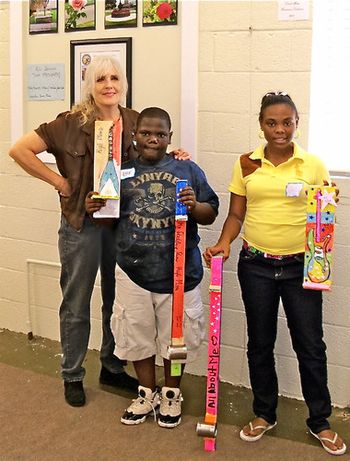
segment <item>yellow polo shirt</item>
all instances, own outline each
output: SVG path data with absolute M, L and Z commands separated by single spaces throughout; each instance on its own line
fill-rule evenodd
M 318 157 L 303 150 L 295 141 L 293 156 L 282 164 L 275 166 L 264 157 L 264 145 L 257 148 L 253 153 L 241 155 L 234 165 L 232 178 L 228 191 L 247 198 L 247 209 L 244 223 L 243 238 L 251 245 L 264 252 L 277 255 L 291 254 L 303 252 L 305 248 L 306 202 L 306 190 L 311 185 L 323 185 L 323 180 L 330 181 L 329 174 L 324 164 Z

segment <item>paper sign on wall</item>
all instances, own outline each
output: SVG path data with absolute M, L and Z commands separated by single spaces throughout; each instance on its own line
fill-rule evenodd
M 54 100 L 65 100 L 64 91 L 64 64 L 53 64 L 32 64 L 28 65 L 28 99 L 31 100 L 43 101 Z
M 288 21 L 305 20 L 309 19 L 309 0 L 279 0 L 279 4 L 278 19 Z

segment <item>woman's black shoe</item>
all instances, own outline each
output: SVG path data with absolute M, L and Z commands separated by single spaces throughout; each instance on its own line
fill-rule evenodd
M 137 391 L 139 383 L 137 379 L 129 375 L 125 371 L 118 373 L 113 373 L 104 367 L 102 367 L 99 380 L 101 384 L 107 385 L 123 389 L 128 389 L 132 391 Z
M 64 393 L 66 402 L 70 405 L 76 407 L 83 406 L 85 403 L 86 399 L 82 381 L 71 381 L 73 382 L 64 381 Z

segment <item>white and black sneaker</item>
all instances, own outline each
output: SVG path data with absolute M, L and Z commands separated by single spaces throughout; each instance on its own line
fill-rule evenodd
M 160 409 L 158 421 L 158 425 L 162 427 L 171 428 L 175 427 L 180 424 L 181 420 L 181 403 L 183 399 L 180 389 L 178 388 L 163 387 L 161 391 L 161 396 Z
M 142 423 L 146 420 L 147 417 L 153 414 L 156 421 L 156 415 L 159 408 L 160 400 L 158 387 L 154 392 L 149 388 L 144 387 L 139 384 L 138 391 L 138 397 L 132 401 L 131 405 L 127 408 L 121 418 L 121 423 L 129 425 L 134 425 Z

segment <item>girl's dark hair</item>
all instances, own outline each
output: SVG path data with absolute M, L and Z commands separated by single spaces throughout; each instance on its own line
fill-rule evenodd
M 290 106 L 295 112 L 296 116 L 296 119 L 299 120 L 299 117 L 297 109 L 295 104 L 291 98 L 287 93 L 282 91 L 277 91 L 279 92 L 270 92 L 264 95 L 261 102 L 261 106 L 259 116 L 259 121 L 262 121 L 264 112 L 264 110 L 268 107 L 272 105 L 279 104 L 286 104 Z
M 160 108 L 156 107 L 150 107 L 143 109 L 140 113 L 137 119 L 137 129 L 142 119 L 146 117 L 153 118 L 159 118 L 165 120 L 168 126 L 170 132 L 171 128 L 171 120 L 169 114 L 164 110 Z

